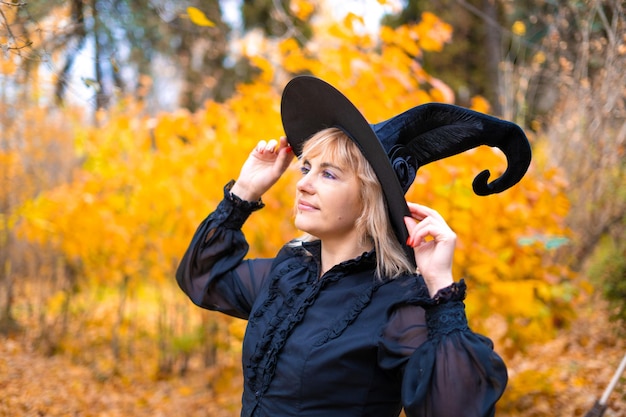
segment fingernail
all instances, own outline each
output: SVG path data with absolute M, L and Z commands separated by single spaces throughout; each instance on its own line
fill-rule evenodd
M 406 244 L 407 246 L 411 246 L 412 240 L 411 241 L 411 237 L 410 235 L 407 239 Z
M 286 150 L 288 151 L 286 152 L 293 152 L 293 150 L 291 146 L 287 146 Z

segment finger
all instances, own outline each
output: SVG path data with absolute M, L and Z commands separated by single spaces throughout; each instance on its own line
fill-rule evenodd
M 278 143 L 275 139 L 271 139 L 266 145 L 265 147 L 265 151 L 273 152 L 275 151 L 278 144 Z
M 404 218 L 404 222 L 408 232 L 409 232 L 410 235 L 410 231 L 419 223 L 413 217 L 405 216 Z
M 404 220 L 409 236 L 407 240 L 406 244 L 411 247 L 415 247 L 422 243 L 427 235 L 427 232 L 426 234 L 421 231 L 425 229 L 425 223 L 416 221 L 413 217 L 405 216 Z
M 405 216 L 404 219 L 407 230 L 409 234 L 406 244 L 411 247 L 415 247 L 419 245 L 424 242 L 429 233 L 424 231 L 427 227 L 428 219 L 416 219 L 412 217 Z
M 426 219 L 418 223 L 413 220 L 415 223 L 410 229 L 408 228 L 410 237 L 407 241 L 407 245 L 414 247 L 418 246 L 425 242 L 429 241 L 429 237 L 433 239 L 437 242 L 442 242 L 447 241 L 454 242 L 456 239 L 456 235 L 454 232 L 446 223 L 432 217 L 427 217 Z
M 409 231 L 409 237 L 407 240 L 407 245 L 411 247 L 415 248 L 426 242 L 426 238 L 429 236 L 432 236 L 431 229 L 430 225 L 426 224 L 426 222 L 421 222 L 419 223 L 415 222 L 415 224 Z
M 279 140 L 278 148 L 280 152 L 280 150 L 284 149 L 289 152 L 292 152 L 292 149 L 286 137 L 287 136 L 281 136 Z
M 412 216 L 420 220 L 425 218 L 429 216 L 435 217 L 439 219 L 443 219 L 441 215 L 435 210 L 426 206 L 415 203 L 407 202 L 407 205 Z
M 260 140 L 255 148 L 255 151 L 261 153 L 264 151 L 267 145 L 267 142 L 264 140 Z
M 407 246 L 412 246 L 411 234 L 411 230 L 417 225 L 417 223 L 414 218 L 406 216 L 404 218 L 404 222 L 407 229 L 408 235 L 408 237 L 406 243 Z
M 278 154 L 277 160 L 277 164 L 283 173 L 287 168 L 291 162 L 294 156 L 294 154 L 291 149 L 288 145 L 279 149 Z

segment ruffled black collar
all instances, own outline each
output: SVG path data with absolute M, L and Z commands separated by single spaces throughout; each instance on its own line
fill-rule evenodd
M 353 272 L 358 272 L 376 267 L 376 255 L 375 250 L 364 252 L 356 257 L 342 262 L 334 266 L 331 270 L 344 270 L 349 269 Z M 315 240 L 313 241 L 307 241 L 301 242 L 301 246 L 307 253 L 310 256 L 315 260 L 318 265 L 321 265 L 321 240 Z

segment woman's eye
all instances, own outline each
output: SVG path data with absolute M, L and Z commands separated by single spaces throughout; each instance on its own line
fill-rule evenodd
M 325 170 L 323 172 L 323 177 L 326 178 L 332 179 L 336 179 L 336 177 L 332 172 Z
M 305 166 L 301 166 L 300 168 L 300 172 L 304 175 L 308 173 L 310 170 L 310 168 Z

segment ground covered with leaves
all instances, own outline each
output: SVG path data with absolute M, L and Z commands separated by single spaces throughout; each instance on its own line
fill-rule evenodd
M 618 325 L 609 321 L 606 303 L 595 296 L 579 306 L 577 318 L 555 338 L 545 343 L 534 345 L 507 361 L 510 380 L 498 416 L 522 416 L 526 417 L 559 416 L 584 417 L 608 386 L 626 352 L 626 344 Z M 624 373 L 608 399 L 609 406 L 603 417 L 626 416 L 626 373 Z M 529 386 L 536 387 L 530 391 L 524 388 Z
M 98 417 L 145 416 L 231 417 L 238 416 L 239 375 L 222 375 L 223 370 L 209 369 L 191 363 L 190 370 L 184 377 L 174 376 L 163 378 L 126 371 L 105 375 L 90 365 L 71 358 L 66 354 L 46 354 L 32 347 L 26 332 L 0 338 L 0 416 Z M 597 307 L 602 303 L 590 303 L 570 327 L 550 342 L 534 346 L 508 360 L 510 380 L 506 395 L 500 403 L 498 416 L 584 416 L 607 386 L 626 350 L 626 343 L 618 337 L 608 321 L 605 309 Z M 622 377 L 609 399 L 609 407 L 604 417 L 626 416 L 626 380 Z M 531 392 L 524 390 L 525 384 L 545 388 Z M 216 389 L 215 382 L 220 380 L 233 386 Z M 537 379 L 542 379 L 544 384 L 538 384 Z
M 118 376 L 104 378 L 88 366 L 75 363 L 65 355 L 46 356 L 39 352 L 28 349 L 18 339 L 10 338 L 0 341 L 0 416 L 6 417 L 29 416 L 117 417 L 205 416 L 225 417 L 237 414 L 232 405 L 221 403 L 219 397 L 214 396 L 208 386 L 207 381 L 214 377 L 209 371 L 192 373 L 184 378 L 173 378 L 156 381 L 150 378 Z

